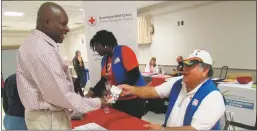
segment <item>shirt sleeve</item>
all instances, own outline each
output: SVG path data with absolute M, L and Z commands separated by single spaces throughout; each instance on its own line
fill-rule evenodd
M 175 82 L 171 81 L 168 81 L 160 85 L 155 87 L 156 92 L 157 92 L 161 99 L 162 98 L 168 98 L 170 94 L 171 89 Z
M 214 91 L 204 98 L 194 115 L 191 124 L 191 126 L 198 130 L 210 130 L 223 115 L 224 115 L 225 111 L 225 107 L 224 100 L 222 94 L 218 91 Z
M 154 68 L 154 73 L 159 73 L 159 67 L 157 66 L 155 67 Z
M 146 64 L 145 71 L 146 72 L 150 72 L 150 68 L 149 64 Z
M 133 50 L 127 46 L 123 46 L 122 49 L 122 56 L 123 64 L 127 72 L 128 71 L 129 71 L 139 66 L 136 55 L 135 54 Z
M 48 53 L 35 60 L 34 64 L 31 68 L 33 69 L 33 77 L 41 93 L 44 100 L 48 103 L 59 106 L 64 108 L 76 110 L 83 113 L 94 110 L 99 109 L 101 106 L 101 102 L 99 98 L 84 98 L 74 92 L 74 87 L 72 81 L 68 80 L 68 75 L 64 72 L 64 68 L 60 60 L 54 55 L 52 53 Z
M 182 76 L 178 76 L 180 77 L 174 77 L 168 81 L 160 85 L 155 87 L 155 89 L 160 98 L 168 98 L 170 96 L 170 92 L 172 88 L 176 81 L 182 78 Z

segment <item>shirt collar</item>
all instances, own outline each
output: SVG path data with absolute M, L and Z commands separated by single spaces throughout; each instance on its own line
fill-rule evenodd
M 51 38 L 41 31 L 36 29 L 35 30 L 34 29 L 32 33 L 40 37 L 41 37 L 52 46 L 53 46 L 53 47 L 58 49 L 59 45 L 60 44 L 58 44 Z
M 182 86 L 184 87 L 183 90 L 187 93 L 185 94 L 190 95 L 195 94 L 202 85 L 203 84 L 208 80 L 210 79 L 208 77 L 206 80 L 201 83 L 195 88 L 191 91 L 189 92 L 188 93 L 186 89 L 186 85 L 182 80 Z

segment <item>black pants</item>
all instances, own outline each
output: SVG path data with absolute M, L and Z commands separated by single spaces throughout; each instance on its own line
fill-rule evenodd
M 113 108 L 126 113 L 130 115 L 138 118 L 141 119 L 141 117 L 142 117 L 144 113 L 144 109 L 146 101 L 146 100 L 138 98 L 134 98 L 136 99 L 126 100 L 120 100 L 116 102 L 113 106 Z
M 82 89 L 80 85 L 80 79 L 78 78 L 76 78 L 73 83 L 74 85 L 74 89 L 75 93 L 76 93 L 82 96 L 83 98 L 84 95 Z
M 84 69 L 80 69 L 78 73 L 77 72 L 77 77 L 79 80 L 80 87 L 82 87 L 82 89 L 85 85 L 86 84 L 84 78 L 85 80 L 85 73 Z
M 147 113 L 147 111 L 152 111 L 153 111 L 153 112 L 158 114 L 162 113 L 166 113 L 167 107 L 164 105 L 165 101 L 164 99 L 148 99 L 148 103 L 146 104 L 146 108 L 145 108 Z

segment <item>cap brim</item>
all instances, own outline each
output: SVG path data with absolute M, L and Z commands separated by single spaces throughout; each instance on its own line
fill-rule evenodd
M 194 65 L 200 63 L 202 63 L 202 59 L 201 59 L 198 57 L 193 57 L 183 60 L 183 62 L 184 64 L 189 66 Z

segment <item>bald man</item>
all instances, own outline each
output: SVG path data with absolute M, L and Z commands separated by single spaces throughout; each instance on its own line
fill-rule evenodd
M 17 54 L 17 85 L 20 98 L 25 108 L 25 118 L 26 124 L 29 130 L 66 130 L 71 129 L 70 115 L 68 109 L 75 110 L 84 113 L 98 109 L 107 102 L 101 98 L 83 98 L 74 92 L 74 88 L 71 76 L 70 76 L 68 67 L 63 60 L 58 51 L 58 43 L 62 43 L 65 35 L 69 32 L 68 23 L 68 17 L 64 9 L 60 6 L 51 2 L 46 3 L 42 4 L 37 13 L 37 21 L 36 30 L 34 30 L 20 47 Z

